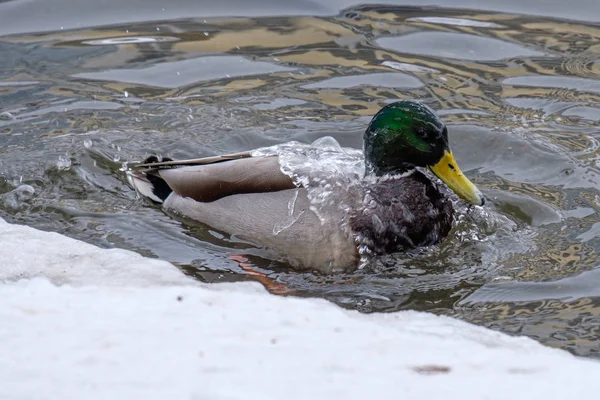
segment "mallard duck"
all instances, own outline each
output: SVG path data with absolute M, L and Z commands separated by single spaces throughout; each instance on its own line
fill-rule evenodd
M 139 193 L 171 212 L 199 221 L 216 229 L 274 250 L 296 268 L 318 270 L 325 273 L 354 270 L 363 255 L 389 253 L 436 244 L 448 235 L 453 222 L 453 206 L 448 196 L 428 176 L 427 170 L 431 171 L 462 199 L 471 204 L 481 206 L 485 201 L 484 196 L 462 173 L 449 147 L 447 128 L 434 111 L 419 102 L 403 100 L 388 104 L 373 117 L 364 134 L 364 172 L 354 180 L 343 176 L 322 174 L 321 179 L 303 179 L 302 174 L 310 175 L 305 164 L 296 176 L 282 165 L 282 156 L 251 151 L 227 155 L 180 161 L 151 157 L 141 164 L 134 165 L 129 172 L 130 180 Z M 327 189 L 328 202 L 316 201 L 323 199 L 313 191 Z M 317 185 L 324 180 L 328 180 L 327 186 Z

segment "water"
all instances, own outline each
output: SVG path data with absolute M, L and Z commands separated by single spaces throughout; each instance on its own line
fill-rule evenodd
M 600 26 L 585 19 L 597 18 L 595 2 L 579 0 L 565 8 L 564 2 L 487 2 L 464 0 L 435 2 L 443 7 L 359 6 L 340 0 L 322 6 L 312 2 L 222 1 L 209 14 L 200 2 L 150 3 L 129 12 L 130 3 L 90 11 L 89 6 L 57 0 L 44 9 L 19 0 L 0 3 L 0 120 L 0 215 L 9 221 L 58 232 L 104 247 L 119 247 L 171 261 L 187 273 L 208 282 L 255 279 L 240 264 L 240 254 L 272 280 L 271 289 L 301 296 L 324 297 L 345 307 L 373 313 L 415 308 L 450 315 L 504 332 L 523 334 L 583 356 L 600 357 L 596 341 L 600 325 L 600 241 L 599 140 L 600 102 Z M 438 247 L 385 257 L 354 274 L 329 276 L 291 272 L 265 250 L 207 227 L 175 219 L 136 197 L 123 172 L 123 163 L 156 154 L 177 159 L 205 156 L 297 141 L 307 143 L 331 135 L 343 146 L 361 148 L 362 134 L 371 116 L 387 102 L 402 98 L 419 99 L 438 111 L 449 126 L 451 144 L 461 168 L 489 198 L 485 208 L 461 209 L 451 236 Z
M 331 136 L 324 136 L 309 144 L 304 144 L 294 141 L 255 150 L 252 154 L 257 156 L 270 155 L 277 155 L 282 172 L 289 176 L 296 185 L 306 187 L 311 210 L 316 214 L 322 225 L 329 224 L 342 224 L 346 230 L 348 221 L 338 221 L 332 220 L 331 215 L 340 215 L 337 211 L 341 210 L 345 214 L 349 214 L 352 202 L 347 195 L 358 190 L 365 172 L 364 158 L 361 150 L 350 148 L 342 148 L 338 142 Z M 284 219 L 283 223 L 289 227 L 294 222 Z M 293 215 L 293 207 L 289 211 L 289 216 Z M 295 221 L 301 216 L 297 214 Z

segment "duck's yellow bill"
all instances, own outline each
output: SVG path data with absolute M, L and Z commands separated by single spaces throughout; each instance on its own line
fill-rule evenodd
M 462 199 L 472 204 L 482 206 L 485 202 L 485 198 L 476 186 L 467 178 L 463 174 L 455 160 L 451 151 L 446 150 L 442 158 L 437 164 L 428 167 L 435 175 L 445 182 L 448 187 L 453 191 Z

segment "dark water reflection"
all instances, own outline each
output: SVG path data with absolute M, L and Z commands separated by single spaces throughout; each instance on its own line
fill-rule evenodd
M 251 279 L 230 255 L 241 254 L 296 295 L 325 297 L 343 306 L 368 312 L 416 309 L 451 315 L 505 332 L 524 334 L 582 355 L 599 356 L 600 348 L 595 341 L 600 324 L 598 257 L 600 245 L 598 142 L 600 113 L 600 28 L 598 24 L 493 12 L 364 5 L 347 9 L 335 16 L 319 16 L 182 19 L 0 37 L 0 213 L 7 220 L 59 232 L 105 247 L 121 247 L 174 262 L 189 274 L 210 282 Z M 293 140 L 308 142 L 325 135 L 333 135 L 345 146 L 359 147 L 368 118 L 385 103 L 398 98 L 417 98 L 438 110 L 450 127 L 452 145 L 464 171 L 483 189 L 491 204 L 485 209 L 460 214 L 453 235 L 439 247 L 386 258 L 369 270 L 341 276 L 292 273 L 266 251 L 205 227 L 176 220 L 137 198 L 120 170 L 124 161 L 138 160 L 151 153 L 187 158 L 241 150 Z

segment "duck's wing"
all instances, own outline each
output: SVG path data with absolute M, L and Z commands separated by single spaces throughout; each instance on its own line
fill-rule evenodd
M 174 160 L 166 158 L 160 162 L 156 156 L 152 156 L 146 159 L 143 163 L 133 164 L 131 168 L 139 169 L 146 168 L 169 167 L 175 167 L 211 164 L 245 158 L 253 158 L 251 152 L 248 151 L 242 152 L 223 155 L 212 156 L 200 158 L 183 160 Z
M 156 201 L 161 202 L 167 198 L 172 192 L 184 198 L 190 198 L 199 202 L 211 202 L 227 196 L 249 193 L 266 193 L 295 188 L 296 186 L 290 177 L 281 171 L 278 156 L 261 156 L 255 157 L 248 152 L 227 155 L 180 161 L 169 160 L 160 162 L 154 158 L 133 166 L 130 175 L 133 179 L 133 183 L 140 193 Z

